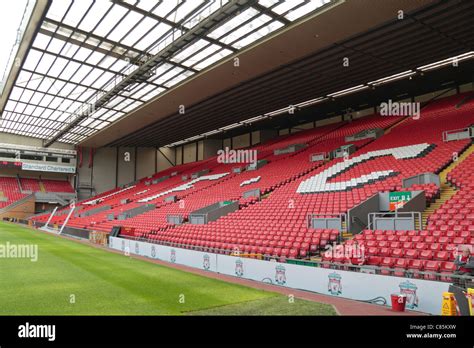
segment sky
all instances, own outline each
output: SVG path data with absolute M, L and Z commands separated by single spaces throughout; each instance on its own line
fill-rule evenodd
M 5 69 L 7 68 L 6 76 L 9 74 L 12 61 L 9 62 L 11 51 L 15 45 L 17 37 L 17 31 L 20 25 L 25 9 L 29 2 L 31 7 L 34 2 L 33 0 L 13 0 L 15 1 L 4 2 L 2 1 L 0 5 L 0 45 L 1 49 L 0 52 L 0 77 L 3 81 Z M 15 53 L 18 46 L 16 44 Z M 24 22 L 27 22 L 26 17 Z

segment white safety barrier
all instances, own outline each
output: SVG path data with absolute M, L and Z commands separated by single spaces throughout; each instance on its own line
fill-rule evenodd
M 194 187 L 194 184 L 201 181 L 210 180 L 218 180 L 225 176 L 229 174 L 230 173 L 221 173 L 219 174 L 215 174 L 203 176 L 200 177 L 192 180 L 190 182 L 186 183 L 165 191 L 161 192 L 145 198 L 138 200 L 138 202 L 143 203 L 148 202 L 155 199 L 173 192 L 184 191 Z
M 260 181 L 261 177 L 262 176 L 258 176 L 244 181 L 241 183 L 240 182 L 240 187 L 241 187 L 255 183 L 259 181 Z
M 94 205 L 99 202 L 99 203 L 106 199 L 114 196 L 124 192 L 131 189 L 135 187 L 137 185 L 132 185 L 110 194 L 99 197 L 99 198 L 84 202 L 80 203 L 83 205 Z
M 114 237 L 110 237 L 109 247 L 127 254 L 133 254 L 219 273 L 263 282 L 345 298 L 362 301 L 385 301 L 386 305 L 391 306 L 390 294 L 401 293 L 407 296 L 407 309 L 437 315 L 441 313 L 442 292 L 448 291 L 449 283 L 416 279 L 337 270 L 284 263 L 275 262 L 196 251 Z

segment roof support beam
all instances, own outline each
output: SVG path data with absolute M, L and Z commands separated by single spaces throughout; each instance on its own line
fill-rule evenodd
M 229 2 L 211 15 L 205 19 L 155 55 L 142 65 L 120 81 L 118 81 L 112 89 L 98 97 L 96 101 L 89 110 L 96 110 L 100 108 L 125 89 L 130 85 L 142 81 L 146 81 L 156 67 L 160 65 L 164 59 L 169 59 L 181 49 L 198 40 L 204 35 L 212 30 L 217 26 L 249 7 L 257 3 L 257 0 L 239 0 Z M 81 121 L 89 116 L 90 112 L 87 112 L 76 115 L 78 116 L 51 138 L 44 143 L 45 148 L 49 146 L 55 142 L 68 132 L 78 125 Z
M 266 7 L 261 5 L 259 3 L 253 6 L 260 12 L 260 13 L 265 14 L 287 25 L 291 24 L 292 22 L 285 17 L 276 13 L 270 9 Z
M 147 57 L 147 53 L 126 45 L 93 34 L 57 21 L 47 18 L 43 21 L 74 32 L 85 37 L 89 37 L 95 41 L 104 42 L 108 47 L 100 46 L 102 45 L 97 46 L 88 43 L 87 40 L 84 42 L 73 36 L 71 38 L 57 31 L 53 32 L 43 27 L 38 31 L 42 34 L 89 49 L 119 59 L 129 59 L 131 64 L 139 66 L 143 57 Z M 168 63 L 181 68 L 197 72 L 197 70 L 187 67 L 179 63 L 171 61 L 166 61 Z
M 7 102 L 21 68 L 34 39 L 36 33 L 36 29 L 43 20 L 46 13 L 50 5 L 50 1 L 46 0 L 37 0 L 24 35 L 21 42 L 16 55 L 15 60 L 21 62 L 21 64 L 14 64 L 11 69 L 7 78 L 5 79 L 6 83 L 0 97 L 0 117 Z
M 184 33 L 187 33 L 190 29 L 187 28 L 165 18 L 158 16 L 151 12 L 148 12 L 142 9 L 124 2 L 113 0 L 113 2 L 128 9 L 148 17 L 164 23 L 176 29 L 180 30 Z M 210 41 L 211 43 L 216 44 L 232 51 L 236 53 L 237 49 L 229 45 L 223 43 L 210 37 L 206 37 L 206 40 Z M 251 6 L 255 6 L 259 2 L 255 2 L 257 3 Z

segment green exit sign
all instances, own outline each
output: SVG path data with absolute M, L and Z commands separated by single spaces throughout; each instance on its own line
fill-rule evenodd
M 412 192 L 410 191 L 402 191 L 400 192 L 390 192 L 389 195 L 389 209 L 391 210 L 395 210 L 404 206 L 404 204 L 410 200 L 411 200 L 412 196 Z

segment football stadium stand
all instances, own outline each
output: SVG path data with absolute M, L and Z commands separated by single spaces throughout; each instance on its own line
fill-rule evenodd
M 324 256 L 324 246 L 336 242 L 348 246 L 356 242 L 366 248 L 366 264 L 383 267 L 380 274 L 404 276 L 405 272 L 420 271 L 448 272 L 452 269 L 457 246 L 474 242 L 471 236 L 474 232 L 472 204 L 472 176 L 469 170 L 474 158 L 470 139 L 443 141 L 442 132 L 469 127 L 473 122 L 474 102 L 467 103 L 458 109 L 456 105 L 464 95 L 443 98 L 422 110 L 421 117 L 387 117 L 375 115 L 321 127 L 276 139 L 246 150 L 256 150 L 259 158 L 268 163 L 259 169 L 234 173 L 235 164 L 218 162 L 216 157 L 192 165 L 176 166 L 123 188 L 114 190 L 79 203 L 80 212 L 69 220 L 68 226 L 108 232 L 115 226 L 122 226 L 125 237 L 219 253 L 239 253 L 286 259 L 313 259 L 319 255 L 323 261 L 340 265 L 349 261 L 345 258 Z M 426 229 L 402 231 L 365 230 L 344 242 L 342 231 L 335 229 L 315 229 L 308 226 L 308 214 L 331 215 L 342 214 L 377 193 L 402 190 L 402 180 L 426 172 L 440 174 L 444 184 L 448 183 L 456 193 L 429 217 Z M 190 213 L 215 203 L 226 201 L 238 201 L 239 210 L 203 225 L 189 223 Z M 356 151 L 344 158 L 331 158 L 327 155 L 347 144 L 346 138 L 367 129 L 382 129 L 387 133 L 380 137 L 351 141 Z M 429 203 L 434 204 L 443 198 L 444 192 L 434 183 L 412 185 L 405 189 L 409 191 L 423 190 Z M 303 148 L 287 154 L 275 154 L 275 150 L 285 148 L 293 144 L 304 144 Z M 145 205 L 153 205 L 149 210 L 130 217 L 122 214 Z M 313 162 L 308 159 L 312 153 L 324 153 L 322 160 Z M 65 221 L 65 214 L 53 217 L 53 223 L 60 224 Z M 244 197 L 244 192 L 258 190 L 258 196 Z M 170 217 L 179 216 L 181 224 L 168 221 Z M 191 175 L 200 171 L 210 172 L 193 179 Z M 48 216 L 39 216 L 36 221 L 45 221 Z M 158 177 L 164 180 L 153 183 Z

